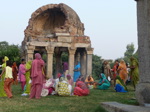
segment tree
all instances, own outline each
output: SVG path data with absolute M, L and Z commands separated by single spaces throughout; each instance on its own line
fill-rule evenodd
M 15 44 L 9 45 L 8 42 L 4 41 L 3 41 L 1 42 L 0 43 L 0 50 L 1 48 L 0 53 L 0 57 L 8 56 L 9 58 L 9 60 L 13 61 L 11 62 L 15 62 L 19 63 L 20 62 L 21 50 L 20 46 L 18 45 L 13 45 Z
M 98 79 L 99 74 L 101 73 L 102 61 L 101 57 L 96 55 L 93 55 L 92 60 L 92 69 L 93 67 L 92 72 L 92 76 L 95 78 L 93 79 Z
M 130 61 L 130 57 L 134 55 L 135 47 L 134 49 L 134 44 L 132 43 L 130 44 L 128 44 L 126 48 L 127 48 L 126 52 L 124 54 L 124 61 L 127 63 L 131 62 Z

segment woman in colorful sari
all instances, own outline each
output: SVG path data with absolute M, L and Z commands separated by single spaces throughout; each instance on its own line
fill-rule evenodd
M 74 95 L 81 96 L 87 96 L 90 92 L 87 86 L 84 81 L 84 78 L 82 77 L 80 77 L 76 83 L 76 87 L 74 89 Z
M 124 60 L 121 60 L 119 64 L 119 65 L 118 69 L 120 78 L 123 80 L 123 81 L 125 85 L 128 77 L 128 75 L 127 68 L 125 63 Z
M 1 78 L 0 81 L 1 79 L 0 84 L 0 97 L 6 97 L 7 96 L 4 90 L 4 81 L 6 72 L 5 71 Z M 6 66 L 6 61 L 8 61 L 10 59 L 6 56 L 5 56 L 2 61 L 3 61 L 2 68 L 2 70 L 4 70 Z
M 122 79 L 121 80 L 120 76 L 116 76 L 116 83 L 115 88 L 116 92 L 127 92 L 128 90 Z
M 35 56 L 35 58 L 32 63 L 31 72 L 31 79 L 32 81 L 31 86 L 30 99 L 34 98 L 39 99 L 41 98 L 42 86 L 43 86 L 44 78 L 43 69 L 44 65 L 44 61 L 42 59 L 40 54 L 38 53 L 36 53 Z
M 76 65 L 74 69 L 74 75 L 73 80 L 75 83 L 80 76 L 80 61 L 79 63 L 77 60 Z
M 60 80 L 56 89 L 56 93 L 57 92 L 59 96 L 70 96 L 71 94 L 71 88 L 69 88 L 69 85 L 67 81 L 65 81 L 64 77 L 60 77 Z M 70 86 L 71 86 L 71 85 L 70 84 Z
M 30 77 L 30 73 L 32 61 L 28 61 L 25 66 L 26 70 L 25 76 L 26 80 L 26 84 L 24 94 L 23 92 L 22 96 L 26 96 L 30 94 L 30 90 L 31 84 L 28 82 L 31 80 Z
M 133 83 L 134 89 L 139 80 L 139 68 L 138 64 L 139 66 L 137 59 L 136 59 L 133 57 L 131 57 L 130 60 L 130 67 L 128 67 L 132 70 L 130 71 L 131 79 Z
M 105 90 L 109 88 L 110 87 L 110 83 L 107 79 L 105 75 L 102 73 L 99 75 L 100 79 L 99 83 L 97 84 L 97 88 L 103 90 Z
M 18 84 L 17 76 L 18 72 L 18 68 L 16 64 L 16 62 L 14 62 L 12 66 L 13 76 L 13 84 L 17 84 L 16 85 Z
M 85 82 L 88 86 L 88 88 L 93 89 L 94 85 L 94 80 L 92 76 L 91 75 L 87 76 L 86 80 L 85 81 Z

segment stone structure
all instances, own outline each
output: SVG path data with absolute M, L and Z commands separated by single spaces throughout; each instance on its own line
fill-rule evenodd
M 136 97 L 138 101 L 141 105 L 145 105 L 146 103 L 150 104 L 150 0 L 136 0 L 137 2 L 137 10 L 138 28 L 138 43 L 139 47 L 138 49 L 139 63 L 140 81 L 136 88 Z
M 84 75 L 86 74 L 89 75 L 92 73 L 92 60 L 93 48 L 91 48 L 91 42 L 89 37 L 84 35 L 84 25 L 80 20 L 80 19 L 76 13 L 73 9 L 66 5 L 61 3 L 62 4 L 50 4 L 43 6 L 38 9 L 32 14 L 27 27 L 24 32 L 25 33 L 25 37 L 22 43 L 23 55 L 23 57 L 27 60 L 25 61 L 32 60 L 33 60 L 34 53 L 38 52 L 42 54 L 45 53 L 47 54 L 47 62 L 46 60 L 47 68 L 47 73 L 48 77 L 52 77 L 53 71 L 53 55 L 55 55 L 56 59 L 56 72 L 58 72 L 61 67 L 61 56 L 62 52 L 67 52 L 69 57 L 68 61 L 69 65 L 69 74 L 73 75 L 74 63 L 76 60 L 81 61 L 81 74 Z

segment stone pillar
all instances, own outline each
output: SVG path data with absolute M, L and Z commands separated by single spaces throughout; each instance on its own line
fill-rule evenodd
M 146 103 L 150 103 L 150 0 L 136 0 L 137 2 L 137 13 L 138 31 L 138 47 L 139 65 L 139 75 L 140 79 L 139 83 L 136 87 L 136 98 L 138 101 L 140 105 L 145 105 Z
M 87 68 L 86 65 L 87 65 L 86 62 L 87 62 L 86 59 L 86 52 L 81 52 L 80 54 L 80 58 L 81 70 L 81 75 L 85 75 L 86 78 L 86 73 L 87 69 L 85 68 Z
M 87 65 L 86 67 L 87 71 L 86 74 L 88 75 L 92 75 L 92 58 L 93 52 L 93 48 L 89 48 L 85 50 L 87 50 L 87 57 L 86 61 Z
M 78 52 L 75 53 L 75 56 L 74 65 L 76 61 L 80 61 L 80 53 Z
M 56 58 L 56 70 L 55 77 L 59 71 L 62 70 L 61 55 L 61 53 L 59 49 L 60 48 L 55 48 L 55 52 L 56 56 L 55 54 Z
M 48 78 L 52 78 L 53 76 L 53 59 L 54 47 L 48 47 L 50 46 L 46 47 L 47 53 L 47 71 L 46 69 L 47 76 Z
M 33 59 L 34 52 L 35 46 L 27 46 L 26 57 L 26 63 L 28 61 L 32 61 Z
M 69 52 L 69 73 L 72 77 L 73 75 L 74 65 L 74 61 L 75 55 L 74 57 L 76 49 L 74 48 L 68 48 Z

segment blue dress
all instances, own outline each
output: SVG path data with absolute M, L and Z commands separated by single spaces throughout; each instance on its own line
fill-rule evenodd
M 80 71 L 74 71 L 74 75 L 73 80 L 75 83 L 80 76 Z M 80 63 L 78 63 L 75 67 L 74 69 L 76 70 L 80 68 Z
M 124 87 L 119 84 L 116 84 L 115 88 L 116 92 L 128 92 L 123 88 Z

